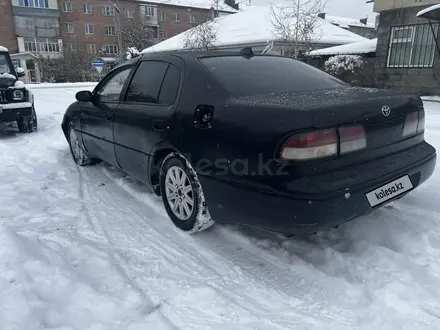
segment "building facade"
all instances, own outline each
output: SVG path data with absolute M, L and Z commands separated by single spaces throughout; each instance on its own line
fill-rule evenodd
M 438 38 L 439 22 L 434 22 L 434 35 L 426 19 L 416 17 L 417 12 L 434 4 L 439 4 L 440 0 L 374 0 L 374 11 L 380 14 L 378 28 L 378 39 L 374 69 L 374 85 L 378 87 L 395 89 L 426 94 L 440 94 L 440 56 L 436 48 L 436 42 Z
M 159 0 L 37 0 L 0 0 L 0 44 L 8 48 L 15 65 L 23 67 L 27 72 L 25 82 L 40 82 L 41 78 L 38 60 L 42 56 L 46 58 L 55 58 L 61 56 L 64 51 L 76 51 L 80 50 L 82 54 L 87 54 L 90 58 L 101 59 L 108 63 L 110 67 L 116 60 L 121 48 L 134 43 L 133 46 L 142 47 L 145 40 L 153 44 L 187 30 L 205 21 L 209 17 L 231 14 L 238 11 L 222 2 L 215 10 L 206 2 L 195 2 L 176 0 L 169 0 L 165 4 Z M 137 34 L 137 41 L 130 38 Z
M 1 45 L 9 49 L 10 52 L 14 53 L 18 52 L 18 47 L 14 25 L 13 15 L 13 11 L 12 2 L 9 0 L 0 0 L 0 45 Z

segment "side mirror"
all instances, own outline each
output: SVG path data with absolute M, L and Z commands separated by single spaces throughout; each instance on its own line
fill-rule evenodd
M 17 75 L 17 77 L 24 77 L 25 75 L 25 70 L 23 68 L 19 67 L 18 66 L 15 70 Z
M 89 91 L 81 91 L 77 93 L 75 97 L 76 97 L 76 100 L 84 102 L 90 102 L 92 99 L 92 93 Z

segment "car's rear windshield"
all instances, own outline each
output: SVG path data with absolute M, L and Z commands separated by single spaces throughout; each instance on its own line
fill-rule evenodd
M 216 57 L 203 57 L 198 60 L 209 70 L 234 97 L 272 93 L 301 92 L 322 89 L 339 87 L 347 85 L 341 81 L 322 71 L 304 63 L 289 58 L 270 56 L 255 56 L 248 59 L 242 56 L 220 56 Z

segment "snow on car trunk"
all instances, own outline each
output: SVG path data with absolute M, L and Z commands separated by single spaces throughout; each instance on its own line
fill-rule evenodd
M 60 126 L 63 112 L 79 89 L 92 87 L 48 85 L 34 90 L 41 130 L 32 136 L 17 134 L 13 127 L 3 127 L 0 132 L 1 176 L 0 189 L 0 329 L 130 329 L 354 329 L 440 329 L 440 238 L 439 199 L 440 171 L 417 190 L 393 204 L 338 228 L 314 236 L 290 238 L 234 226 L 215 226 L 209 231 L 193 236 L 180 232 L 165 215 L 163 208 L 145 186 L 118 170 L 103 164 L 80 169 L 73 163 Z M 426 102 L 426 139 L 440 149 L 440 103 Z

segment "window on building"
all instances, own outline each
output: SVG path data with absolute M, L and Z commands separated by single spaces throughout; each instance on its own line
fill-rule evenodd
M 75 32 L 74 24 L 70 22 L 66 22 L 68 23 L 65 23 L 66 29 L 66 33 L 67 33 L 71 34 Z
M 62 4 L 62 8 L 63 12 L 72 12 L 72 2 L 68 1 L 64 1 Z
M 92 24 L 86 24 L 85 27 L 85 33 L 88 34 L 94 34 L 94 25 Z
M 196 22 L 196 18 L 195 14 L 191 13 L 189 15 L 189 20 L 188 20 L 190 24 L 195 24 Z
M 87 53 L 90 54 L 96 54 L 96 45 L 94 44 L 87 44 Z
M 25 51 L 32 52 L 43 52 L 56 53 L 60 52 L 60 49 L 59 44 L 57 39 L 28 38 L 24 38 L 24 43 Z
M 116 45 L 104 45 L 105 49 L 106 56 L 107 55 L 114 55 L 118 53 L 118 46 Z
M 160 30 L 159 33 L 159 39 L 160 39 L 162 40 L 167 38 L 167 31 L 165 30 Z
M 434 23 L 435 39 L 433 35 L 429 24 L 421 24 L 419 25 L 401 26 L 392 28 L 387 62 L 387 67 L 432 67 L 433 63 L 436 46 L 435 41 L 438 35 L 439 25 Z
M 75 49 L 73 44 L 69 43 L 68 44 L 64 44 L 64 48 L 69 51 L 74 51 Z
M 113 16 L 114 14 L 114 8 L 111 6 L 106 6 L 102 7 L 102 15 L 105 16 Z
M 174 22 L 180 22 L 180 13 L 174 13 Z
M 105 27 L 105 35 L 108 36 L 116 36 L 116 30 L 115 26 L 108 25 L 106 26 Z
M 49 8 L 48 0 L 19 0 L 18 2 L 19 6 L 29 7 L 44 8 Z
M 146 9 L 146 16 L 153 17 L 154 17 L 154 7 L 150 6 L 147 6 Z
M 127 8 L 123 11 L 125 11 L 125 17 L 128 18 L 133 18 L 133 9 L 131 8 Z
M 166 19 L 166 13 L 164 12 L 159 12 L 159 20 L 161 21 L 165 21 Z
M 145 61 L 140 64 L 128 88 L 125 101 L 129 102 L 158 103 L 160 89 L 169 64 L 165 62 L 153 61 Z
M 83 6 L 83 10 L 85 14 L 90 14 L 88 15 L 92 14 L 92 6 L 88 4 L 84 4 Z
M 35 28 L 35 23 L 33 19 L 29 18 L 25 18 L 25 25 L 27 30 L 32 30 L 32 32 Z

